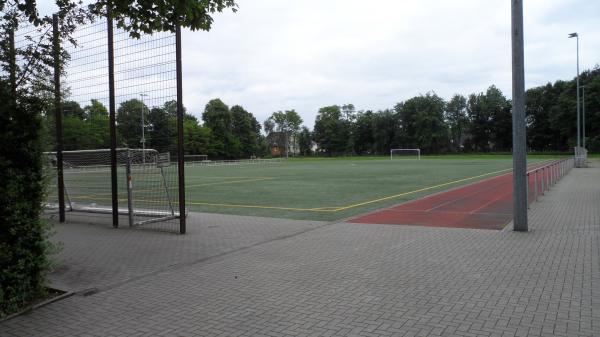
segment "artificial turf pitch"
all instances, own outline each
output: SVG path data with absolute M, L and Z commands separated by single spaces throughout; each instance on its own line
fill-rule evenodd
M 456 156 L 424 157 L 420 160 L 379 158 L 305 159 L 284 161 L 280 164 L 258 165 L 186 167 L 186 191 L 187 207 L 189 211 L 329 221 L 343 219 L 419 198 L 428 195 L 510 172 L 513 159 L 509 156 L 490 155 L 486 156 Z M 530 158 L 530 163 L 547 160 L 548 157 Z

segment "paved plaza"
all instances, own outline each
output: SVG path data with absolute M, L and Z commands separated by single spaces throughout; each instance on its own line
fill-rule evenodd
M 51 276 L 52 285 L 76 294 L 0 324 L 0 336 L 362 336 L 600 336 L 600 162 L 592 162 L 591 167 L 572 171 L 531 207 L 529 218 L 531 232 L 514 233 L 509 226 L 500 231 L 365 224 L 314 222 L 218 215 L 200 215 L 185 236 L 141 230 L 114 229 L 104 226 L 68 223 L 56 226 L 56 239 L 64 244 L 56 270 Z

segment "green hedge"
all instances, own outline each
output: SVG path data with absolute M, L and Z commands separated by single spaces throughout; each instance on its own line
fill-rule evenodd
M 49 249 L 47 224 L 41 219 L 42 203 L 44 196 L 44 178 L 42 168 L 42 154 L 40 136 L 41 132 L 40 113 L 43 109 L 43 103 L 38 99 L 24 94 L 18 96 L 17 102 L 10 94 L 8 84 L 0 79 L 0 153 L 0 317 L 5 316 L 45 294 L 45 277 L 49 264 L 48 253 Z

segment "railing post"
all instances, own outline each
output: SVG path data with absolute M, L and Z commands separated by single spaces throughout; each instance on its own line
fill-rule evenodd
M 537 170 L 536 170 L 532 173 L 534 173 L 534 189 L 535 195 L 534 193 L 535 201 L 537 201 L 538 197 L 538 188 L 537 183 L 538 185 L 537 178 Z
M 540 178 L 541 182 L 541 194 L 544 195 L 545 193 L 544 175 L 544 169 L 542 166 L 541 171 L 541 180 Z
M 530 173 L 528 172 L 526 172 L 526 192 L 525 190 L 526 197 L 526 201 L 527 209 L 531 208 L 530 207 L 529 196 L 530 185 L 529 187 L 530 181 Z

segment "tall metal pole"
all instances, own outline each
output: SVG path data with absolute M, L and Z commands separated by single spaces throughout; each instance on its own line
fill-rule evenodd
M 580 138 L 580 108 L 579 97 L 580 93 L 579 74 L 579 37 L 577 32 L 569 34 L 569 38 L 576 37 L 576 43 L 577 71 L 576 84 L 576 88 L 577 94 L 576 92 L 577 126 L 577 137 L 576 142 L 577 150 L 578 152 L 581 145 Z M 576 162 L 576 166 L 578 166 L 577 164 Z
M 148 96 L 146 95 L 148 94 L 140 94 L 142 103 L 141 112 L 141 126 L 142 134 L 141 138 L 142 150 L 142 158 L 144 165 L 145 163 L 145 131 L 144 112 L 144 107 L 145 103 L 144 102 L 144 97 Z
M 65 211 L 64 188 L 63 155 L 62 115 L 62 111 L 60 76 L 61 72 L 60 47 L 60 41 L 58 15 L 54 13 L 53 18 L 53 51 L 54 73 L 54 95 L 56 140 L 57 180 L 57 184 L 59 208 L 59 222 L 65 222 Z
M 186 214 L 185 191 L 185 177 L 184 152 L 183 121 L 184 117 L 182 75 L 181 26 L 180 28 L 179 18 L 177 18 L 178 22 L 176 24 L 176 58 L 177 92 L 177 138 L 178 172 L 179 210 L 180 234 L 186 234 Z
M 586 147 L 586 133 L 585 118 L 585 86 L 583 85 L 581 86 L 582 92 L 582 145 L 585 150 Z
M 579 147 L 581 146 L 580 135 L 580 93 L 579 72 L 579 38 L 578 33 L 576 37 L 577 51 L 577 104 L 577 146 Z
M 512 0 L 511 4 L 512 38 L 512 92 L 513 100 L 512 113 L 513 149 L 513 174 L 514 206 L 513 229 L 516 231 L 528 231 L 527 202 L 526 149 L 525 104 L 524 73 L 524 43 L 523 20 L 523 7 L 522 0 Z
M 117 145 L 116 128 L 116 113 L 115 90 L 114 65 L 114 45 L 113 24 L 110 5 L 107 5 L 107 12 L 108 55 L 109 85 L 109 121 L 110 137 L 111 179 L 111 191 L 112 209 L 113 227 L 118 229 L 119 223 L 118 200 L 117 164 L 117 156 L 116 149 Z

